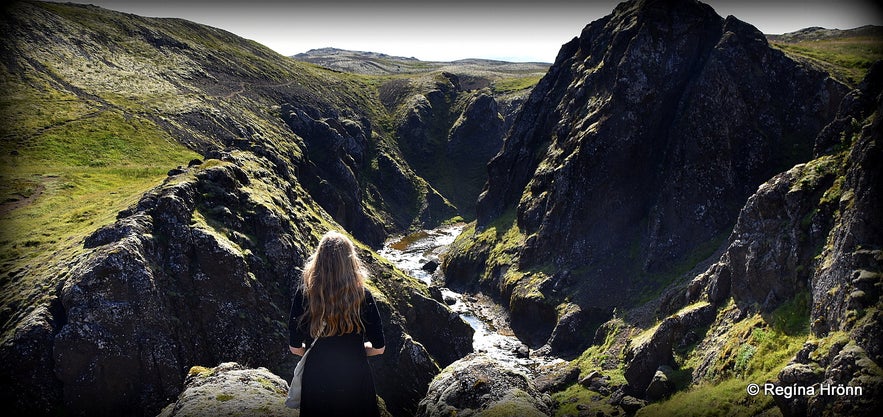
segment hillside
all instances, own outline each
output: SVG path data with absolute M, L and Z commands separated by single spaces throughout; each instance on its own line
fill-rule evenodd
M 474 219 L 476 201 L 487 178 L 486 164 L 500 149 L 504 135 L 511 125 L 515 113 L 530 90 L 548 69 L 548 64 L 536 63 L 512 63 L 488 60 L 470 59 L 451 62 L 430 62 L 375 53 L 323 48 L 293 56 L 298 60 L 315 64 L 335 71 L 371 75 L 384 74 L 389 75 L 379 89 L 380 99 L 393 116 L 396 125 L 395 138 L 404 158 L 417 174 L 424 178 L 459 209 L 459 214 L 466 220 Z
M 581 36 L 564 45 L 555 64 L 534 89 L 514 123 L 501 152 L 488 164 L 489 180 L 479 200 L 475 228 L 460 236 L 458 249 L 446 260 L 445 271 L 451 285 L 475 283 L 475 276 L 484 290 L 497 291 L 516 317 L 522 317 L 521 329 L 535 347 L 559 343 L 551 337 L 557 325 L 564 325 L 562 311 L 572 311 L 570 319 L 589 327 L 608 316 L 614 308 L 634 307 L 656 298 L 662 289 L 697 268 L 725 243 L 747 198 L 770 176 L 812 157 L 813 138 L 834 115 L 847 88 L 821 72 L 791 60 L 768 45 L 763 35 L 752 26 L 731 17 L 724 19 L 706 5 L 680 1 L 670 2 L 637 1 L 621 5 L 614 13 L 587 26 Z
M 883 27 L 877 26 L 865 26 L 858 28 L 846 30 L 828 29 L 816 27 L 781 35 L 766 35 L 772 45 L 780 49 L 793 58 L 806 61 L 819 66 L 831 74 L 834 78 L 855 87 L 865 76 L 868 70 L 873 63 L 883 58 Z

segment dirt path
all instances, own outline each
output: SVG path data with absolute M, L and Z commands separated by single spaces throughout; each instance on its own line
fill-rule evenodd
M 0 216 L 5 216 L 9 213 L 17 209 L 30 205 L 42 194 L 46 187 L 42 179 L 41 179 L 33 193 L 26 197 L 21 194 L 15 194 L 23 198 L 12 201 L 5 201 L 0 204 Z

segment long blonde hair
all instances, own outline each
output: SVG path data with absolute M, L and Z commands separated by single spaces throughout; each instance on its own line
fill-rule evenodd
M 308 260 L 303 271 L 302 287 L 308 303 L 309 319 L 309 333 L 313 337 L 340 335 L 364 331 L 364 325 L 361 320 L 360 307 L 365 297 L 364 290 L 364 282 L 367 275 L 350 239 L 338 232 L 330 231 L 324 235 L 315 251 Z M 306 319 L 307 315 L 303 315 L 302 322 Z

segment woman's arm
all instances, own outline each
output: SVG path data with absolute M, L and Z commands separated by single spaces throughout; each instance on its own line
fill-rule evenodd
M 309 343 L 309 335 L 300 328 L 299 323 L 301 315 L 305 314 L 304 305 L 303 292 L 299 289 L 293 294 L 292 301 L 292 305 L 289 317 L 288 325 L 289 329 L 289 348 L 292 353 L 302 357 L 305 351 L 304 342 Z
M 371 343 L 372 342 L 366 342 L 364 343 L 366 354 L 366 356 L 375 356 L 383 354 L 385 351 L 385 346 L 380 348 L 374 348 Z
M 378 308 L 372 294 L 366 288 L 365 293 L 366 304 L 363 312 L 365 316 L 366 334 L 367 341 L 365 345 L 367 356 L 376 356 L 384 353 L 385 349 L 385 339 L 382 328 L 381 320 Z

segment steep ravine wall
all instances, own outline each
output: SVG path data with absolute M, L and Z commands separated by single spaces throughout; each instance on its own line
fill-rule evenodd
M 830 79 L 825 73 L 796 62 L 770 47 L 759 30 L 732 17 L 722 18 L 709 6 L 696 1 L 631 1 L 620 4 L 613 13 L 586 26 L 581 35 L 563 46 L 548 74 L 536 86 L 515 119 L 500 152 L 488 165 L 489 181 L 478 202 L 477 224 L 460 238 L 444 266 L 450 285 L 475 286 L 499 294 L 512 311 L 515 331 L 538 348 L 554 334 L 566 335 L 574 331 L 553 332 L 557 324 L 588 334 L 616 308 L 626 308 L 651 300 L 666 286 L 680 278 L 723 246 L 747 198 L 772 175 L 811 158 L 815 135 L 833 118 L 846 87 Z
M 880 413 L 883 378 L 880 333 L 883 329 L 883 319 L 879 312 L 883 304 L 883 195 L 883 176 L 879 168 L 883 156 L 881 118 L 883 110 L 882 61 L 875 64 L 862 84 L 843 99 L 837 117 L 817 136 L 815 158 L 777 175 L 762 185 L 746 202 L 723 256 L 706 271 L 696 276 L 678 297 L 671 297 L 667 309 L 672 312 L 646 337 L 626 348 L 625 374 L 630 388 L 641 396 L 660 366 L 681 366 L 692 363 L 692 385 L 721 381 L 722 376 L 737 374 L 751 364 L 751 355 L 742 365 L 732 356 L 752 352 L 758 356 L 791 352 L 782 362 L 769 364 L 775 377 L 770 381 L 744 381 L 785 387 L 814 388 L 812 395 L 774 395 L 775 403 L 784 415 L 875 415 Z M 821 386 L 861 388 L 861 395 L 830 395 L 821 391 Z M 796 349 L 786 345 L 764 346 L 758 335 L 796 341 Z M 746 333 L 746 324 L 756 329 Z M 692 344 L 693 349 L 683 350 L 683 346 Z

